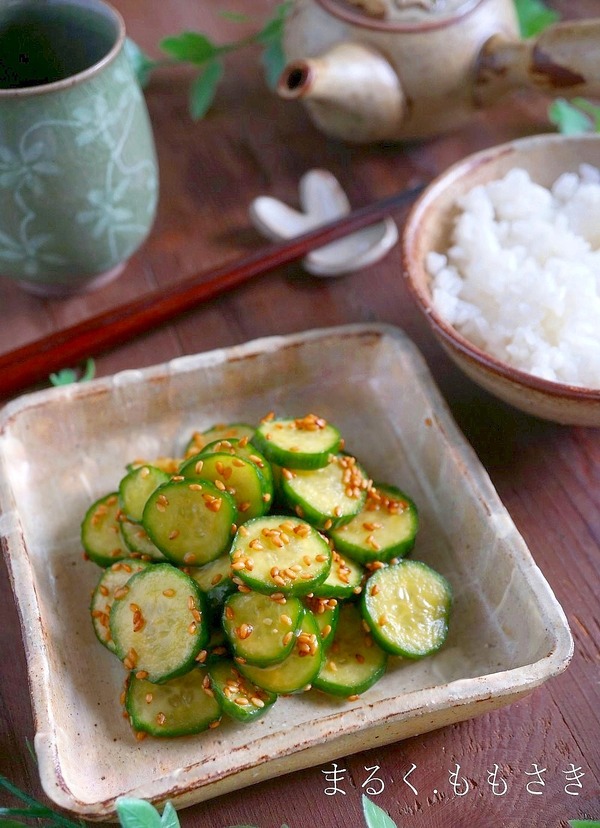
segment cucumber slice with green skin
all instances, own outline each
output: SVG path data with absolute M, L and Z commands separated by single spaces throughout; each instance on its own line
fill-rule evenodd
M 234 456 L 238 456 L 253 463 L 258 467 L 262 475 L 265 479 L 270 491 L 273 491 L 273 476 L 271 465 L 266 459 L 246 437 L 241 439 L 221 439 L 210 443 L 199 453 L 198 458 L 200 459 L 206 454 L 219 453 L 223 452 Z
M 232 661 L 227 660 L 221 660 L 209 666 L 209 672 L 211 687 L 224 713 L 234 719 L 243 723 L 251 722 L 265 713 L 276 701 L 277 695 L 255 685 L 243 676 Z
M 354 697 L 366 691 L 380 679 L 386 670 L 388 654 L 375 643 L 372 636 L 364 631 L 362 614 L 356 604 L 344 604 L 340 609 L 340 616 L 336 634 L 318 675 L 313 682 L 313 687 L 337 696 Z
M 193 457 L 180 466 L 180 474 L 188 479 L 199 479 L 211 481 L 222 491 L 226 491 L 234 498 L 238 513 L 237 522 L 239 524 L 266 513 L 270 507 L 274 490 L 256 464 L 238 455 L 232 455 L 228 452 L 207 452 Z
M 81 525 L 81 541 L 87 557 L 100 566 L 105 567 L 119 560 L 130 557 L 131 553 L 123 540 L 120 529 L 121 511 L 117 492 L 112 492 L 98 499 L 88 508 Z
M 233 569 L 237 578 L 251 589 L 264 594 L 280 593 L 295 596 L 308 594 L 327 577 L 331 566 L 331 550 L 325 538 L 305 521 L 280 515 L 271 515 L 255 519 L 240 526 L 235 536 L 230 552 Z
M 273 600 L 270 596 L 251 591 L 247 593 L 237 592 L 229 597 L 224 606 L 222 625 L 235 657 L 243 659 L 246 663 L 259 666 L 268 666 L 282 661 L 291 653 L 304 613 L 304 607 L 298 598 L 288 597 L 284 604 Z
M 119 500 L 122 512 L 130 520 L 137 523 L 141 522 L 144 506 L 149 496 L 158 486 L 168 481 L 170 477 L 167 473 L 156 467 L 149 465 L 142 465 L 129 472 L 119 483 Z
M 123 518 L 120 522 L 120 531 L 127 548 L 131 550 L 131 554 L 142 559 L 157 561 L 164 561 L 168 560 L 150 539 L 147 533 L 141 524 L 130 521 Z
M 237 586 L 233 580 L 233 573 L 231 569 L 231 561 L 228 551 L 213 561 L 201 567 L 185 567 L 184 570 L 197 584 L 206 597 L 208 606 L 210 620 L 213 625 L 220 625 L 224 604 L 229 595 L 237 591 Z
M 379 560 L 384 562 L 403 557 L 413 549 L 419 524 L 417 507 L 409 497 L 396 487 L 386 484 L 376 484 L 368 493 L 363 509 L 345 525 L 331 530 L 329 534 L 337 549 L 356 561 L 363 563 Z
M 185 458 L 189 458 L 200 452 L 208 445 L 218 440 L 238 440 L 246 438 L 251 439 L 255 432 L 255 427 L 246 423 L 225 423 L 223 424 L 216 424 L 202 432 L 198 431 L 194 432 L 188 442 L 184 450 L 184 454 Z
M 325 651 L 330 647 L 333 641 L 339 618 L 340 605 L 335 598 L 319 598 L 313 595 L 312 597 L 307 596 L 302 600 L 305 605 L 313 614 L 319 628 L 322 646 Z
M 163 683 L 194 668 L 196 658 L 209 640 L 209 628 L 206 619 L 204 597 L 195 583 L 188 575 L 169 564 L 154 564 L 132 576 L 115 599 L 110 614 L 110 632 L 115 645 L 115 652 L 128 669 L 135 671 L 137 676 L 155 683 Z
M 338 452 L 342 444 L 342 440 L 339 430 L 324 419 L 311 414 L 301 418 L 265 418 L 260 424 L 252 438 L 252 442 L 264 455 L 269 461 L 283 467 L 293 469 L 316 469 L 327 465 L 330 455 Z
M 452 591 L 447 579 L 423 562 L 404 559 L 397 563 L 377 570 L 367 580 L 362 598 L 362 610 L 364 618 L 371 630 L 374 638 L 386 652 L 407 658 L 418 659 L 438 651 L 446 640 L 448 629 L 448 622 L 452 601 Z
M 159 737 L 172 737 L 196 734 L 215 726 L 220 722 L 222 711 L 218 701 L 209 685 L 208 671 L 203 666 L 197 666 L 184 675 L 172 679 L 161 685 L 154 684 L 147 680 L 137 678 L 134 674 L 130 675 L 125 698 L 125 707 L 134 731 L 143 732 Z
M 320 671 L 323 659 L 323 649 L 316 620 L 310 611 L 305 610 L 299 634 L 296 638 L 294 647 L 290 655 L 281 663 L 265 667 L 260 667 L 236 662 L 239 671 L 248 679 L 258 686 L 277 695 L 294 693 L 308 689 Z
M 361 466 L 354 457 L 343 454 L 332 456 L 325 467 L 309 471 L 284 469 L 282 480 L 283 495 L 288 505 L 299 517 L 303 517 L 316 527 L 328 531 L 350 521 L 364 506 L 370 481 Z
M 201 566 L 217 558 L 230 547 L 232 533 L 232 527 L 238 517 L 233 497 L 206 480 L 172 480 L 158 488 L 151 494 L 144 509 L 142 523 L 151 540 L 170 561 L 177 565 Z
M 90 609 L 94 630 L 99 641 L 114 654 L 116 648 L 110 633 L 110 612 L 116 596 L 133 574 L 149 566 L 150 563 L 137 559 L 123 559 L 104 570 L 92 595 Z
M 328 597 L 344 599 L 348 599 L 362 591 L 362 584 L 365 573 L 362 566 L 334 550 L 332 550 L 332 566 L 326 579 L 312 591 L 316 597 Z

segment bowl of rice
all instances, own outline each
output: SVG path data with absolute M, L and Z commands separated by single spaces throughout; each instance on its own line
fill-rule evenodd
M 403 232 L 403 273 L 417 303 L 444 349 L 469 378 L 502 400 L 527 413 L 562 424 L 600 426 L 600 135 L 587 134 L 572 136 L 545 134 L 520 139 L 479 152 L 454 164 L 428 186 L 410 210 Z

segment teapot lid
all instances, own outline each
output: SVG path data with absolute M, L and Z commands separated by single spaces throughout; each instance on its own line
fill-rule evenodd
M 349 22 L 368 28 L 402 30 L 438 28 L 453 22 L 468 13 L 481 4 L 485 0 L 317 0 L 315 1 L 330 13 Z

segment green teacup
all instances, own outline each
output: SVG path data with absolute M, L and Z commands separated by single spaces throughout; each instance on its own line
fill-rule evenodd
M 125 51 L 125 25 L 119 13 L 100 0 L 5 0 L 0 5 L 0 274 L 18 281 L 24 289 L 43 296 L 62 296 L 96 288 L 118 276 L 130 256 L 146 238 L 154 221 L 158 192 L 158 174 L 154 144 L 145 102 Z

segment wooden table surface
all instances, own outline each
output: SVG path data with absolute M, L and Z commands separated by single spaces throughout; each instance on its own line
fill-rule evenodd
M 282 825 L 362 826 L 361 794 L 372 788 L 372 798 L 400 824 L 418 827 L 479 825 L 512 828 L 566 826 L 568 818 L 600 818 L 600 666 L 600 431 L 555 425 L 526 416 L 498 402 L 458 373 L 437 345 L 413 305 L 400 277 L 400 251 L 398 246 L 379 264 L 340 279 L 322 280 L 308 276 L 297 264 L 281 268 L 95 360 L 98 376 L 257 338 L 346 323 L 381 321 L 402 327 L 421 349 L 457 421 L 489 473 L 503 501 L 568 616 L 575 641 L 575 654 L 569 669 L 514 705 L 407 741 L 344 758 L 338 764 L 346 770 L 338 794 L 327 795 L 326 767 L 315 767 L 189 808 L 180 813 L 183 826 L 213 828 L 243 823 L 269 828 Z M 357 207 L 431 177 L 470 152 L 510 139 L 552 129 L 546 117 L 547 100 L 522 93 L 478 117 L 458 132 L 407 146 L 349 146 L 321 135 L 298 103 L 281 101 L 266 89 L 255 49 L 230 55 L 215 105 L 205 119 L 194 123 L 187 114 L 188 69 L 164 69 L 155 74 L 146 92 L 160 162 L 161 192 L 158 216 L 151 237 L 117 282 L 92 295 L 50 302 L 27 296 L 5 279 L 0 281 L 4 314 L 0 332 L 0 352 L 194 273 L 258 248 L 263 242 L 248 220 L 248 205 L 255 196 L 267 193 L 295 203 L 299 177 L 312 167 L 331 169 Z M 0 773 L 43 799 L 34 761 L 27 747 L 34 734 L 19 623 L 4 565 L 0 571 Z M 156 57 L 159 38 L 186 29 L 202 30 L 221 40 L 237 36 L 247 25 L 220 17 L 216 8 L 246 12 L 260 20 L 275 4 L 266 0 L 239 0 L 228 4 L 167 0 L 114 0 L 126 19 L 130 36 Z M 597 12 L 597 0 L 556 0 L 551 4 L 566 17 L 585 17 Z M 452 787 L 450 774 L 458 765 L 469 786 L 463 797 Z M 496 764 L 507 785 L 506 793 L 492 787 L 489 774 Z M 580 786 L 568 785 L 570 768 L 581 768 Z

